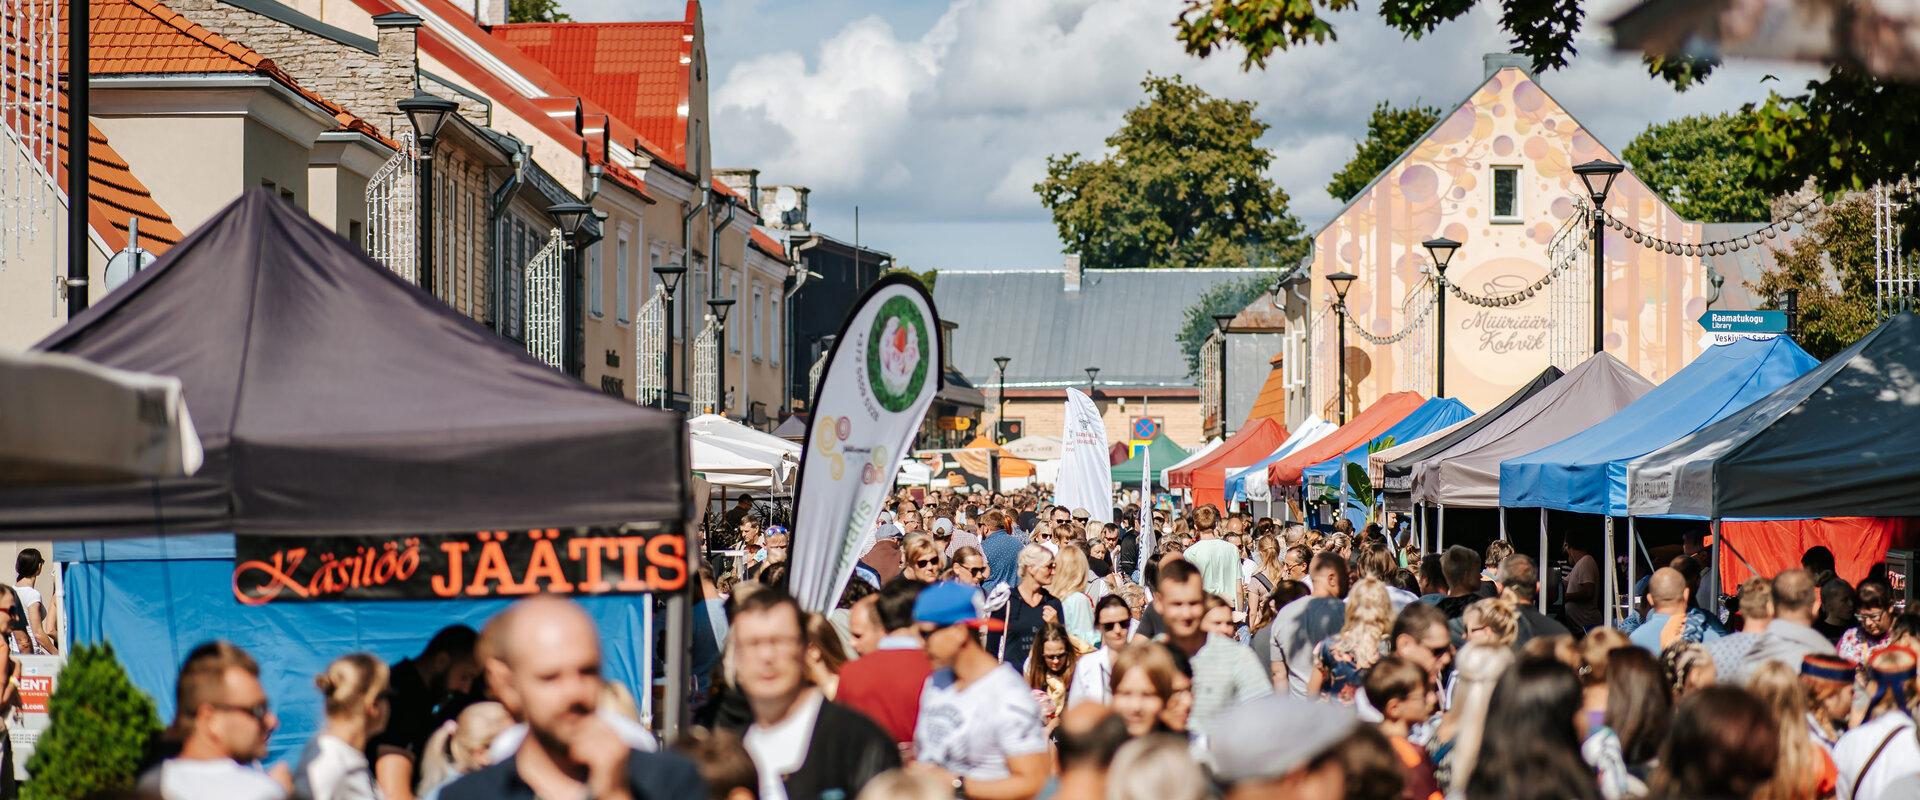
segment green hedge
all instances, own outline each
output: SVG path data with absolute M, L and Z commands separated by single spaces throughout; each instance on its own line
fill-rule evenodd
M 75 646 L 58 678 L 56 690 L 49 700 L 49 725 L 38 740 L 36 751 L 26 764 L 31 778 L 21 787 L 23 800 L 76 800 L 99 790 L 132 788 L 147 745 L 161 728 L 153 701 L 132 683 L 109 643 Z

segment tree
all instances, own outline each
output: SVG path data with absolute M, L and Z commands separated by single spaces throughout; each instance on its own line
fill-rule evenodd
M 572 21 L 572 16 L 560 10 L 559 0 L 508 0 L 508 22 L 513 23 L 547 23 Z
M 132 684 L 109 643 L 76 645 L 59 677 L 57 689 L 48 701 L 49 723 L 27 765 L 31 779 L 23 785 L 22 797 L 31 800 L 69 800 L 103 790 L 132 788 L 147 744 L 161 729 L 153 701 Z
M 1708 222 L 1731 222 L 1769 219 L 1768 194 L 1754 177 L 1757 163 L 1751 150 L 1741 142 L 1741 129 L 1755 123 L 1747 113 L 1690 116 L 1649 126 L 1627 146 L 1622 155 L 1638 176 L 1669 203 L 1683 218 Z
M 919 281 L 928 292 L 932 292 L 937 284 L 938 272 L 935 268 L 922 271 L 917 271 L 907 266 L 894 266 L 882 273 L 883 277 L 887 275 L 900 274 L 911 277 Z
M 1186 268 L 1248 266 L 1249 253 L 1269 254 L 1276 262 L 1290 266 L 1305 255 L 1301 224 L 1288 210 L 1289 197 L 1264 174 L 1274 155 L 1256 142 L 1269 127 L 1254 117 L 1255 103 L 1216 98 L 1177 77 L 1149 76 L 1141 84 L 1148 98 L 1126 113 L 1123 126 L 1105 141 L 1111 152 L 1097 160 L 1082 160 L 1078 152 L 1048 158 L 1048 176 L 1033 188 L 1052 214 L 1062 240 L 1090 268 L 1137 267 Z
M 1440 108 L 1416 105 L 1400 108 L 1383 101 L 1375 107 L 1369 120 L 1367 138 L 1356 145 L 1355 154 L 1340 171 L 1334 174 L 1327 187 L 1328 194 L 1344 202 L 1350 200 L 1440 120 Z
M 1189 376 L 1198 378 L 1201 364 L 1201 350 L 1217 327 L 1212 317 L 1217 314 L 1236 314 L 1260 297 L 1270 287 L 1278 273 L 1258 274 L 1244 279 L 1228 281 L 1213 286 L 1185 311 L 1185 321 L 1178 337 L 1189 366 Z
M 1798 342 L 1811 354 L 1824 360 L 1845 348 L 1879 324 L 1875 295 L 1873 225 L 1871 199 L 1865 194 L 1854 194 L 1830 206 L 1811 223 L 1806 233 L 1775 254 L 1775 265 L 1749 287 L 1767 298 L 1766 307 L 1784 309 L 1787 291 L 1798 290 Z

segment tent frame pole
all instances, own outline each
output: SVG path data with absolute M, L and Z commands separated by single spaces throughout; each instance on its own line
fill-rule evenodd
M 690 720 L 691 593 L 700 590 L 699 580 L 689 579 L 680 591 L 670 593 L 666 599 L 665 664 L 666 694 L 662 728 L 664 741 L 674 741 L 687 730 Z M 687 520 L 680 520 L 679 525 L 686 542 L 682 552 L 693 553 L 693 528 Z M 647 667 L 650 675 L 652 668 L 650 663 Z
M 1548 556 L 1548 509 L 1543 506 L 1540 510 L 1539 544 L 1540 548 L 1540 566 L 1537 572 L 1538 588 L 1537 602 L 1542 608 L 1547 605 L 1548 598 L 1546 577 L 1550 569 L 1550 562 Z
M 1445 504 L 1438 504 L 1438 537 L 1435 546 L 1437 551 L 1445 547 Z
M 1500 539 L 1511 544 L 1508 533 L 1504 506 L 1496 506 L 1497 515 L 1498 533 Z
M 1630 613 L 1634 612 L 1632 605 L 1634 598 L 1632 592 L 1637 585 L 1639 556 L 1636 523 L 1636 518 L 1632 515 L 1627 515 L 1628 548 L 1627 583 L 1626 601 L 1627 609 Z
M 1423 554 L 1430 552 L 1427 548 L 1423 503 L 1414 503 L 1414 525 L 1415 535 L 1419 545 L 1419 550 Z
M 1723 580 L 1721 569 L 1721 552 L 1723 548 L 1722 522 L 1718 517 L 1711 519 L 1711 529 L 1713 540 L 1710 556 L 1710 561 L 1713 586 L 1702 586 L 1708 593 L 1708 609 L 1717 619 L 1721 610 L 1720 598 Z
M 1610 628 L 1615 621 L 1618 600 L 1615 573 L 1614 518 L 1609 515 L 1604 518 L 1604 542 L 1603 549 L 1606 566 L 1604 576 L 1604 589 L 1607 600 L 1604 610 L 1604 623 Z

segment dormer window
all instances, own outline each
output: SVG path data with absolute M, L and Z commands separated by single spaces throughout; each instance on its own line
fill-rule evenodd
M 1490 221 L 1496 223 L 1521 223 L 1518 192 L 1520 179 L 1520 166 L 1494 166 L 1492 170 L 1491 191 L 1491 208 Z

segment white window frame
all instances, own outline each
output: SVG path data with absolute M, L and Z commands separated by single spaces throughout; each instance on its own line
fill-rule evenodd
M 586 281 L 588 285 L 588 303 L 589 313 L 596 318 L 604 318 L 604 270 L 600 252 L 604 247 L 598 244 L 588 247 L 587 259 L 588 263 Z
M 632 317 L 630 296 L 631 286 L 630 276 L 631 270 L 630 260 L 631 252 L 628 236 L 623 228 L 617 238 L 615 273 L 615 307 L 617 324 L 624 326 L 630 323 Z
M 764 361 L 765 345 L 763 340 L 764 332 L 764 316 L 762 312 L 762 307 L 764 299 L 762 288 L 755 286 L 752 291 L 752 334 L 753 338 L 752 359 L 757 363 Z
M 739 284 L 739 277 L 735 275 L 727 275 L 726 284 L 728 295 L 736 300 L 735 311 L 740 311 L 741 299 Z M 737 332 L 729 338 L 729 351 L 736 354 L 743 352 L 740 342 L 743 337 Z M 736 323 L 733 327 L 738 331 L 745 327 Z
M 1522 179 L 1524 175 L 1524 166 L 1516 164 L 1491 164 L 1488 182 L 1489 200 L 1488 212 L 1490 224 L 1519 224 L 1523 222 L 1524 211 L 1522 204 Z M 1503 171 L 1512 171 L 1514 177 L 1512 215 L 1500 215 L 1496 213 L 1498 198 L 1498 174 Z

